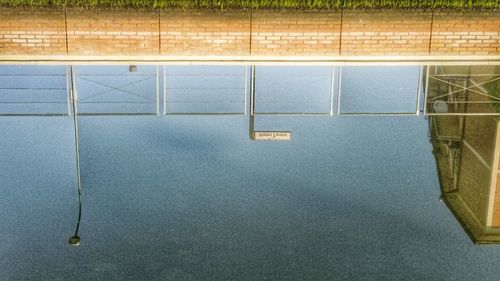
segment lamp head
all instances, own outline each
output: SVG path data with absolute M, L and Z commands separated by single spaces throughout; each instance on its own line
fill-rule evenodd
M 80 237 L 77 235 L 73 236 L 69 239 L 69 244 L 74 246 L 78 246 L 80 243 Z

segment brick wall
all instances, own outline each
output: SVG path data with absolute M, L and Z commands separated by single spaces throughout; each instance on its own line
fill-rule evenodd
M 250 55 L 250 12 L 246 11 L 213 11 L 209 12 L 176 10 L 170 11 L 163 10 L 160 12 L 161 48 L 161 54 L 166 55 L 198 55 L 208 53 L 212 55 Z
M 63 9 L 52 10 L 35 8 L 6 9 L 2 8 L 0 11 L 0 54 L 66 54 L 66 49 L 65 17 Z
M 127 54 L 133 55 L 148 54 L 159 54 L 159 22 L 158 11 L 152 10 L 128 10 L 106 9 L 95 10 L 75 9 L 67 9 L 68 53 L 78 55 L 92 55 Z
M 36 54 L 41 55 L 61 54 L 78 55 L 157 55 L 236 56 L 240 55 L 271 56 L 318 56 L 423 55 L 500 55 L 500 12 L 464 12 L 380 10 L 376 11 L 351 10 L 339 11 L 312 11 L 308 12 L 288 11 L 223 11 L 147 10 L 128 10 L 108 9 L 90 10 L 71 8 L 64 10 L 1 8 L 0 13 L 0 55 Z
M 452 12 L 436 11 L 434 14 L 432 31 L 431 54 L 448 54 L 450 53 L 476 55 L 500 54 L 500 12 L 477 12 L 473 13 L 461 12 Z
M 390 10 L 383 13 L 379 12 L 354 10 L 344 10 L 342 25 L 342 40 L 341 53 L 344 55 L 360 55 L 368 53 L 374 55 L 417 55 L 428 54 L 429 48 L 432 12 L 428 11 L 404 11 Z
M 341 12 L 321 12 L 317 11 L 305 12 L 285 12 L 263 11 L 255 11 L 252 15 L 252 25 L 251 50 L 253 55 L 285 55 L 289 56 L 298 55 L 314 55 L 318 56 L 329 55 L 338 55 L 340 46 Z

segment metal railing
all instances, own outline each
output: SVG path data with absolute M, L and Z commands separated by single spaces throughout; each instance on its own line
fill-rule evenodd
M 146 65 L 132 68 L 128 66 L 74 66 L 74 78 L 68 73 L 69 65 L 52 72 L 44 72 L 42 66 L 31 74 L 18 69 L 10 74 L 6 65 L 0 68 L 0 94 L 0 116 L 70 116 L 70 89 L 74 87 L 79 93 L 78 106 L 80 115 L 240 115 L 285 116 L 416 116 L 422 113 L 426 115 L 500 115 L 500 77 L 499 68 L 451 66 L 391 66 L 389 73 L 397 73 L 400 67 L 413 70 L 406 86 L 397 81 L 393 84 L 386 83 L 395 77 L 382 77 L 375 70 L 372 74 L 356 73 L 356 67 L 336 66 L 321 66 L 309 72 L 311 66 L 287 66 L 281 74 L 279 69 L 270 70 L 273 66 L 229 66 L 223 69 L 218 66 L 203 66 L 203 71 L 197 70 L 197 66 L 188 67 Z M 361 81 L 362 89 L 353 81 Z M 454 67 L 462 70 L 453 72 Z

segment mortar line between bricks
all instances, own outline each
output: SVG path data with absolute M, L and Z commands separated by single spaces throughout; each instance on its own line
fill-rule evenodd
M 252 53 L 252 33 L 253 17 L 253 6 L 250 10 L 250 19 L 249 36 L 249 55 L 253 54 Z
M 433 32 L 433 28 L 434 12 L 434 4 L 432 9 L 431 16 L 430 29 L 429 40 L 429 45 L 428 54 L 431 54 L 432 37 Z
M 65 39 L 66 49 L 66 53 L 69 54 L 69 50 L 68 37 L 68 33 L 67 16 L 67 9 L 65 6 L 64 10 L 64 14 L 65 30 Z
M 339 42 L 339 55 L 343 54 L 342 53 L 342 43 L 343 25 L 343 21 L 344 7 L 344 3 L 345 1 L 343 0 L 342 3 L 341 9 L 340 24 Z
M 158 54 L 162 55 L 161 54 L 161 11 L 162 10 L 158 9 L 158 36 L 159 42 L 158 42 L 159 44 L 158 47 L 159 45 Z

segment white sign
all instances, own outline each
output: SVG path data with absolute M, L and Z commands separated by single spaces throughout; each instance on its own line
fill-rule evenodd
M 260 140 L 279 141 L 290 141 L 291 139 L 291 132 L 283 131 L 274 132 L 270 131 L 255 131 L 253 136 L 254 136 L 253 140 Z

